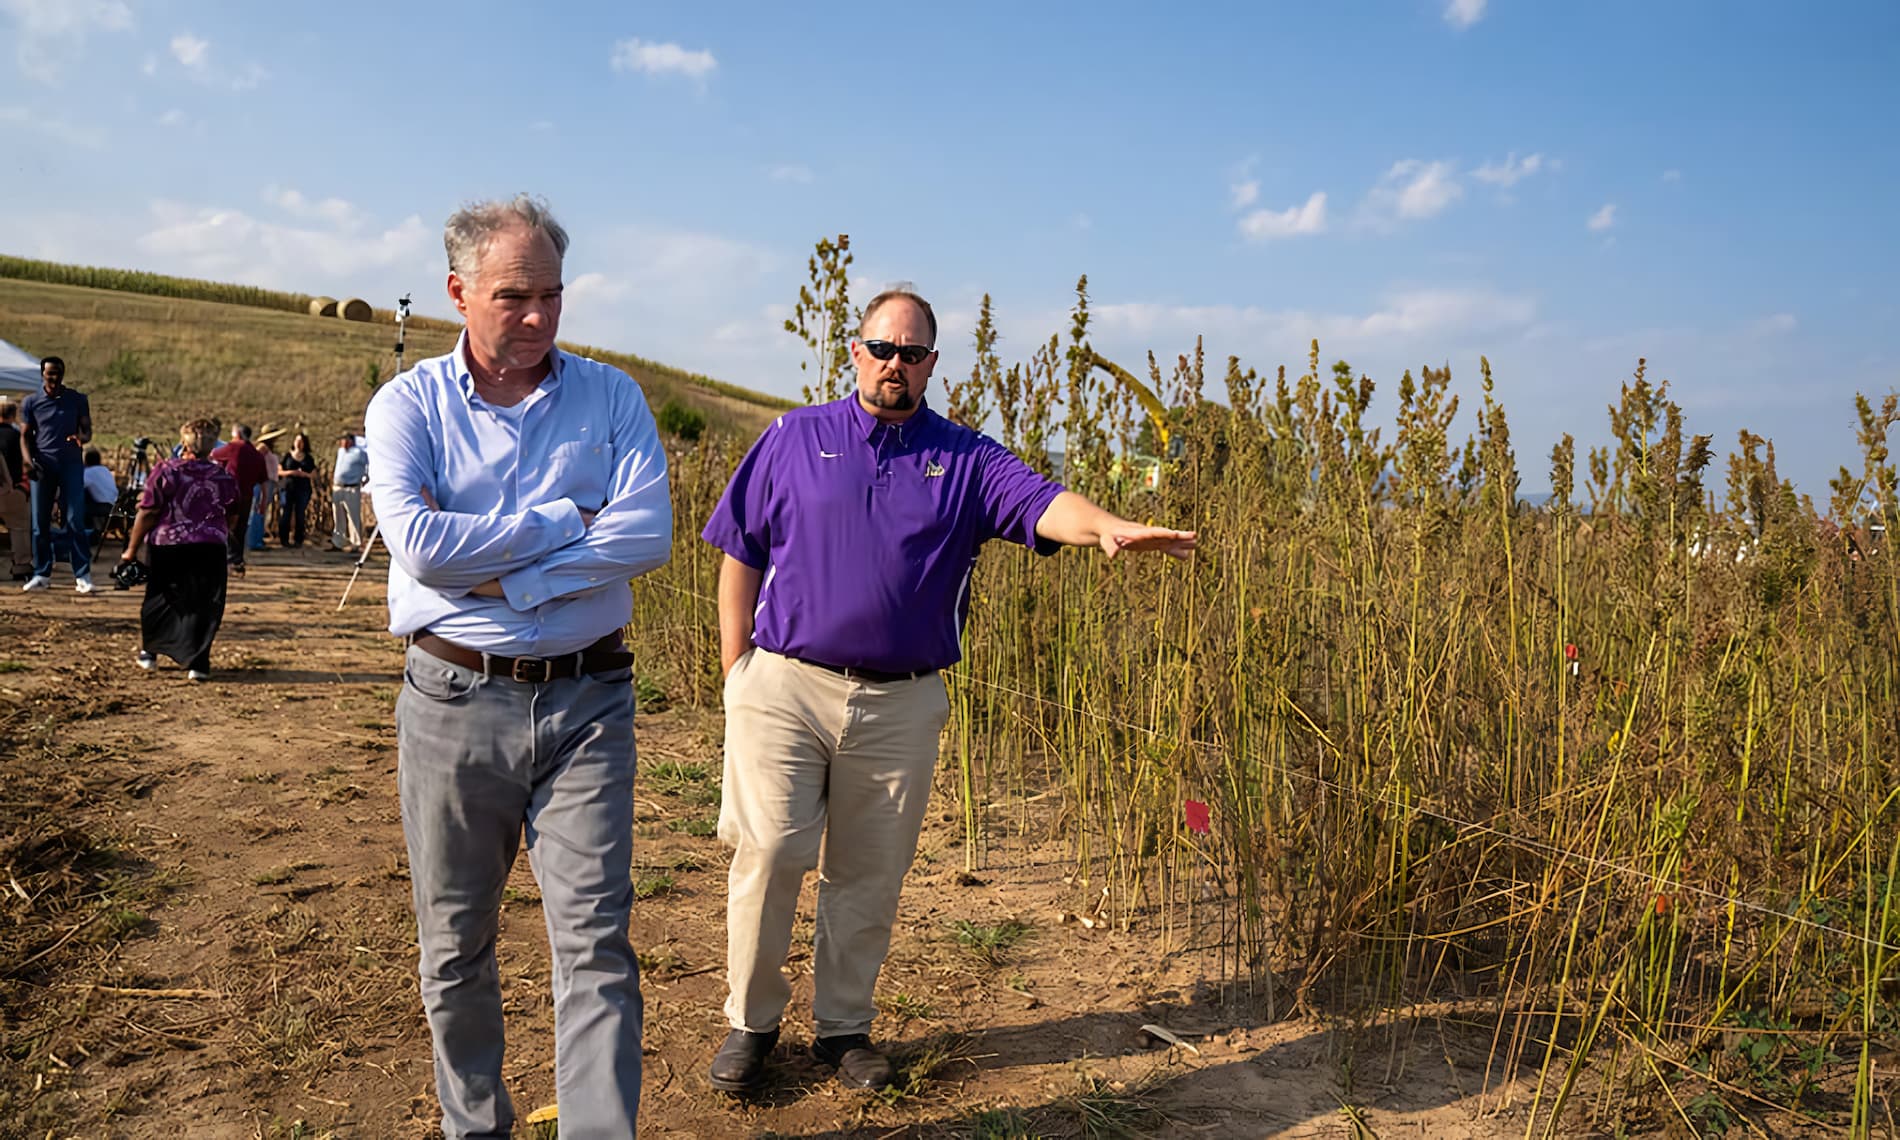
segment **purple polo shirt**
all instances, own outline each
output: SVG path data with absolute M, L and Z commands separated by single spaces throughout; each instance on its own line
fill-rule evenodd
M 968 585 L 980 544 L 1001 537 L 1052 554 L 1060 545 L 1035 536 L 1035 524 L 1063 487 L 1039 476 L 1002 444 L 921 408 L 904 424 L 883 424 L 863 409 L 854 393 L 836 402 L 789 411 L 764 431 L 737 469 L 702 534 L 707 541 L 763 574 L 753 642 L 778 654 L 835 665 L 895 672 L 949 667 L 960 659 L 960 633 L 969 602 Z

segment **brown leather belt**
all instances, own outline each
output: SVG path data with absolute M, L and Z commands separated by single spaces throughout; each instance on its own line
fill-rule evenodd
M 526 683 L 538 683 L 630 668 L 635 658 L 624 647 L 619 632 L 611 634 L 577 652 L 548 658 L 500 656 L 467 648 L 426 631 L 410 635 L 409 644 L 441 660 L 490 676 L 499 676 Z
M 853 679 L 885 684 L 922 678 L 939 670 L 931 669 L 906 672 L 889 672 L 864 668 L 841 666 L 803 658 L 794 658 L 802 663 L 807 664 Z

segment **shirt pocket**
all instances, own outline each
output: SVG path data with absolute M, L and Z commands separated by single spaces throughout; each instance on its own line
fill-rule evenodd
M 540 482 L 550 498 L 568 498 L 583 510 L 598 511 L 608 501 L 611 484 L 611 453 L 606 441 L 581 440 L 559 443 L 549 453 L 546 472 Z

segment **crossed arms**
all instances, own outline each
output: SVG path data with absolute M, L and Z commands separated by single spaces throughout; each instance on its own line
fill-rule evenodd
M 374 461 L 369 484 L 384 537 L 396 564 L 419 583 L 451 599 L 473 595 L 503 599 L 513 609 L 525 612 L 554 599 L 619 584 L 666 563 L 670 553 L 673 526 L 664 455 L 653 419 L 643 400 L 632 392 L 605 411 L 611 419 L 609 438 L 617 458 L 604 501 L 596 513 L 567 498 L 539 503 L 509 514 L 444 509 L 430 488 L 437 486 L 437 465 L 425 413 L 412 391 L 386 390 L 371 405 L 366 426 Z

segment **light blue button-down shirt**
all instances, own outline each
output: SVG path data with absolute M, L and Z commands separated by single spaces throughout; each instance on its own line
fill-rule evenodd
M 664 564 L 670 556 L 672 521 L 665 457 L 651 413 L 637 384 L 619 369 L 554 349 L 552 373 L 520 405 L 499 410 L 479 398 L 466 363 L 466 334 L 451 354 L 424 361 L 387 383 L 372 400 L 367 415 L 372 502 L 392 557 L 388 593 L 391 632 L 402 636 L 425 629 L 467 648 L 509 656 L 554 656 L 577 651 L 630 621 L 629 579 Z M 498 578 L 506 598 L 471 595 L 470 590 Z M 583 522 L 582 510 L 598 512 L 590 527 Z

